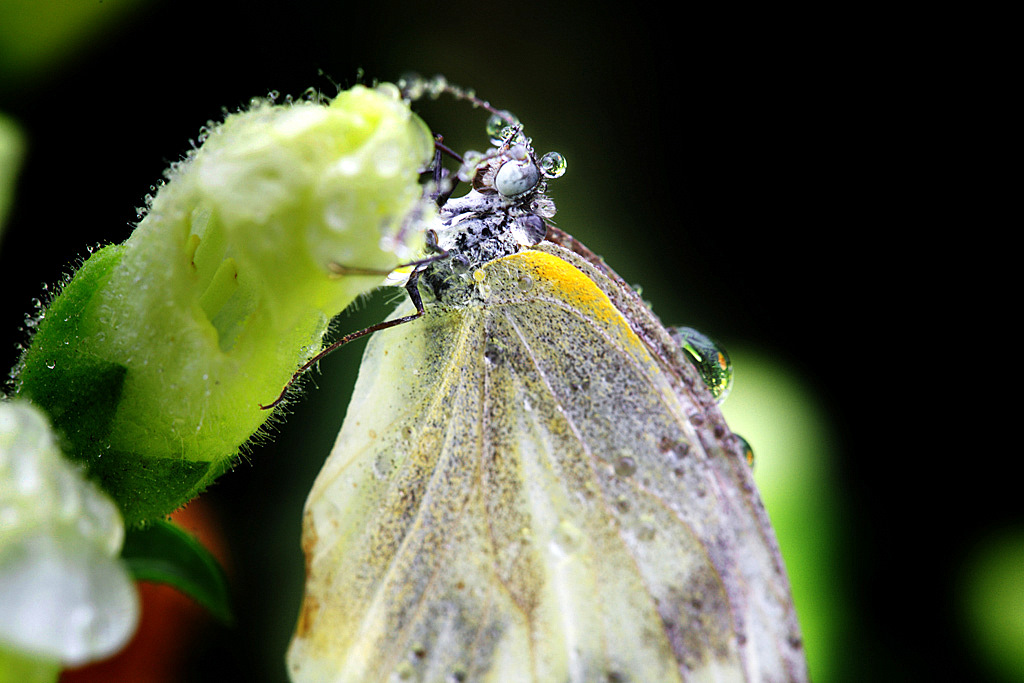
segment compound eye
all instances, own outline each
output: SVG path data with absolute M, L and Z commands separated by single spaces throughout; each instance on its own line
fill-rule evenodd
M 493 183 L 495 190 L 505 197 L 511 198 L 519 196 L 534 189 L 540 181 L 541 174 L 537 166 L 528 158 L 522 161 L 508 161 L 501 166 L 495 175 Z

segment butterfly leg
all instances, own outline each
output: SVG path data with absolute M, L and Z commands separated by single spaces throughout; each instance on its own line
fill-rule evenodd
M 285 385 L 277 398 L 269 404 L 258 406 L 263 410 L 272 409 L 283 402 L 288 391 L 301 375 L 312 366 L 337 349 L 350 342 L 372 333 L 412 321 L 422 316 L 425 311 L 418 285 L 418 281 L 421 270 L 415 269 L 410 275 L 405 288 L 416 310 L 413 314 L 392 320 L 381 322 L 344 336 L 326 347 L 305 363 L 295 372 Z

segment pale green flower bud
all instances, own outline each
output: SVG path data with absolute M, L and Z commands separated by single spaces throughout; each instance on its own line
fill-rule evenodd
M 318 99 L 278 105 L 261 101 L 208 130 L 201 145 L 170 170 L 137 228 L 126 242 L 94 253 L 45 312 L 16 376 L 16 390 L 46 409 L 71 445 L 71 455 L 84 461 L 121 506 L 129 524 L 164 515 L 190 499 L 230 465 L 239 449 L 269 418 L 259 406 L 273 401 L 297 368 L 319 350 L 329 321 L 360 294 L 381 284 L 385 276 L 338 275 L 336 265 L 385 271 L 407 260 L 423 246 L 419 221 L 433 208 L 423 202 L 418 178 L 433 151 L 431 133 L 391 85 L 371 89 L 358 85 L 325 104 Z

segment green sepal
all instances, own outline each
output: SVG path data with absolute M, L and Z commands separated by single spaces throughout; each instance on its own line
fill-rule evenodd
M 225 572 L 217 560 L 199 540 L 178 526 L 168 521 L 157 520 L 142 528 L 128 529 L 121 555 L 136 580 L 160 583 L 170 585 L 192 598 L 222 622 L 229 624 L 234 622 Z
M 136 454 L 110 451 L 101 457 L 89 461 L 89 472 L 120 505 L 128 528 L 148 524 L 147 520 L 155 520 L 166 513 L 167 501 L 188 501 L 198 495 L 223 472 L 229 460 L 214 463 L 165 458 L 140 458 Z
M 120 400 L 126 372 L 126 367 L 83 353 L 80 343 L 83 335 L 81 323 L 95 294 L 101 288 L 123 253 L 121 245 L 112 245 L 94 253 L 52 302 L 42 318 L 38 320 L 31 346 L 23 357 L 18 373 L 17 395 L 28 399 L 47 412 L 65 443 L 69 455 L 77 459 L 90 462 L 103 455 L 102 451 Z
M 128 527 L 159 518 L 168 512 L 168 501 L 186 501 L 196 496 L 233 463 L 231 457 L 214 462 L 186 460 L 179 458 L 146 458 L 111 446 L 109 435 L 121 401 L 127 370 L 125 366 L 98 358 L 83 350 L 81 342 L 91 331 L 82 329 L 83 322 L 91 313 L 95 296 L 103 287 L 124 253 L 123 245 L 111 245 L 92 254 L 51 303 L 37 323 L 31 346 L 25 354 L 18 369 L 17 395 L 27 399 L 47 412 L 60 436 L 67 455 L 87 465 L 89 472 L 119 504 Z

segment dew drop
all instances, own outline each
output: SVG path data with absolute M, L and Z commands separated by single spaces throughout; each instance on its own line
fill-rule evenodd
M 617 475 L 625 477 L 631 476 L 636 472 L 637 466 L 635 459 L 629 455 L 623 455 L 616 460 L 614 467 L 614 469 Z
M 428 97 L 432 99 L 436 99 L 445 92 L 448 87 L 447 79 L 443 75 L 437 74 L 426 81 L 425 86 L 425 90 Z
M 415 101 L 422 97 L 426 88 L 426 82 L 420 75 L 413 73 L 409 73 L 400 78 L 397 84 L 401 90 L 405 98 Z
M 476 174 L 478 168 L 485 160 L 485 156 L 480 152 L 473 150 L 468 150 L 463 155 L 463 161 L 457 172 L 458 179 L 462 182 L 471 182 Z
M 508 149 L 507 154 L 510 158 L 521 162 L 532 161 L 528 150 L 521 137 L 517 137 L 513 142 L 515 143 Z
M 485 350 L 484 355 L 485 361 L 492 366 L 496 366 L 501 363 L 502 355 L 501 350 L 495 346 L 489 344 Z
M 532 290 L 534 286 L 534 280 L 532 276 L 528 274 L 524 273 L 518 279 L 517 283 L 520 291 L 524 292 L 528 292 Z
M 577 382 L 570 382 L 570 389 L 574 392 L 584 392 L 588 391 L 591 385 L 591 380 L 587 377 L 583 377 Z
M 507 111 L 502 111 L 490 116 L 486 125 L 486 131 L 492 143 L 496 145 L 501 145 L 511 133 L 520 123 L 517 117 Z
M 694 366 L 718 403 L 724 401 L 731 388 L 733 377 L 733 369 L 725 350 L 712 339 L 692 328 L 684 327 L 676 327 L 668 330 L 689 360 Z
M 374 89 L 376 93 L 386 98 L 394 101 L 398 101 L 403 97 L 398 87 L 394 84 L 386 82 L 382 82 L 377 84 Z
M 304 101 L 313 102 L 320 102 L 320 92 L 316 87 L 310 86 L 303 91 L 301 97 Z
M 56 365 L 55 361 L 49 360 L 45 362 L 47 369 L 54 369 Z
M 754 468 L 755 458 L 754 452 L 748 441 L 743 437 L 734 433 L 733 436 L 736 440 L 743 455 L 749 467 Z
M 538 163 L 543 176 L 550 179 L 561 177 L 566 171 L 567 163 L 563 155 L 557 152 L 552 151 L 545 154 L 541 157 Z
M 644 541 L 650 541 L 656 536 L 655 520 L 653 516 L 649 514 L 645 514 L 640 517 L 640 525 L 637 531 L 637 539 Z
M 661 438 L 659 445 L 659 450 L 668 458 L 681 459 L 688 455 L 690 448 L 690 444 L 685 441 L 675 440 L 667 436 Z
M 390 476 L 394 469 L 394 463 L 390 456 L 390 450 L 385 453 L 380 454 L 374 459 L 373 468 L 373 474 L 380 480 L 385 480 Z
M 554 540 L 556 547 L 563 553 L 567 555 L 571 554 L 578 549 L 582 536 L 581 530 L 571 522 L 567 520 L 562 520 L 555 529 Z

